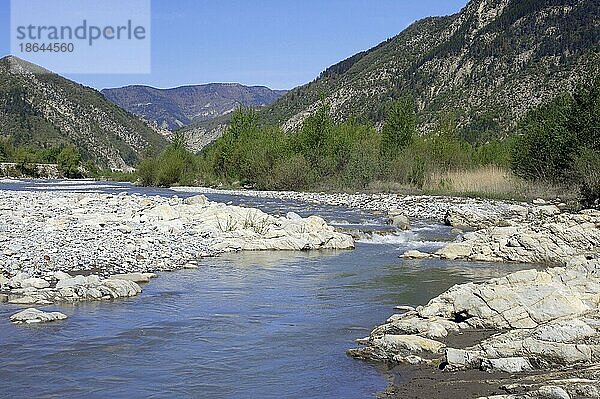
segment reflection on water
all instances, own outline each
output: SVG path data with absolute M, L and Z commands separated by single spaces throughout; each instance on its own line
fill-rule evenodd
M 359 243 L 355 251 L 279 253 L 266 252 L 226 254 L 218 258 L 202 260 L 198 270 L 162 274 L 145 288 L 141 296 L 119 301 L 53 306 L 47 310 L 60 310 L 70 315 L 67 321 L 39 326 L 12 326 L 7 318 L 19 308 L 12 305 L 0 305 L 0 341 L 2 345 L 0 368 L 0 391 L 7 397 L 21 398 L 42 397 L 78 398 L 135 397 L 165 398 L 182 397 L 205 398 L 360 398 L 373 397 L 386 387 L 386 374 L 374 366 L 346 357 L 345 350 L 354 346 L 354 339 L 368 335 L 372 327 L 388 318 L 398 304 L 419 305 L 457 283 L 484 280 L 523 267 L 428 260 L 404 260 L 397 257 L 406 249 L 426 246 L 449 237 L 449 230 L 442 226 L 421 226 L 408 239 L 390 243 Z M 375 217 L 358 211 L 330 207 L 321 209 L 310 208 L 309 212 L 328 214 L 328 218 L 358 223 Z M 257 200 L 251 205 L 284 211 L 286 204 Z M 135 191 L 131 186 L 122 186 L 129 191 Z M 297 210 L 303 204 L 293 204 Z

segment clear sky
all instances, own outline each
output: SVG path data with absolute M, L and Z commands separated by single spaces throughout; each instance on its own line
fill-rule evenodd
M 360 51 L 365 50 L 397 34 L 414 21 L 427 16 L 446 15 L 458 12 L 468 0 L 191 0 L 152 0 L 152 73 L 137 75 L 68 75 L 67 77 L 98 89 L 133 84 L 145 84 L 162 88 L 190 84 L 217 82 L 238 82 L 250 85 L 263 85 L 276 89 L 289 89 L 313 80 L 325 68 Z M 0 55 L 10 54 L 10 23 L 9 0 L 0 0 Z

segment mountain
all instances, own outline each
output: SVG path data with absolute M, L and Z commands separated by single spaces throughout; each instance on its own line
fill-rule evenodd
M 84 159 L 90 160 L 101 166 L 117 169 L 127 169 L 137 163 L 142 157 L 144 153 L 158 151 L 167 143 L 164 138 L 138 118 L 109 102 L 96 90 L 83 86 L 14 56 L 8 56 L 0 60 L 0 135 L 12 137 L 14 144 L 43 147 L 73 144 L 80 150 Z
M 431 131 L 442 118 L 453 118 L 465 138 L 475 142 L 506 135 L 528 110 L 564 91 L 573 91 L 577 79 L 600 64 L 600 7 L 597 0 L 472 0 L 457 14 L 445 17 L 431 17 L 414 23 L 398 35 L 369 50 L 360 53 L 328 68 L 314 81 L 291 91 L 262 112 L 264 119 L 290 130 L 297 128 L 305 118 L 316 110 L 324 96 L 335 119 L 344 119 L 353 116 L 374 122 L 379 127 L 384 120 L 386 108 L 391 101 L 406 93 L 414 97 L 419 111 L 420 129 L 424 134 Z
M 148 121 L 156 123 L 159 128 L 172 130 L 189 125 L 194 122 L 202 122 L 217 118 L 229 113 L 240 105 L 252 107 L 263 107 L 274 102 L 286 92 L 273 90 L 262 86 L 244 86 L 236 83 L 230 84 L 215 83 L 203 85 L 186 86 L 169 89 L 161 89 L 145 86 L 131 86 L 101 90 L 102 94 L 111 102 Z

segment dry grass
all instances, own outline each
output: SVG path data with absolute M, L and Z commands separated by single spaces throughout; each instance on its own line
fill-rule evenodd
M 510 192 L 515 192 L 517 188 L 517 180 L 506 170 L 496 166 L 487 166 L 475 169 L 432 173 L 429 178 L 424 187 L 425 191 L 446 191 L 462 193 L 477 192 L 481 192 L 493 194 L 498 194 Z
M 559 197 L 564 201 L 571 201 L 577 198 L 577 189 L 557 186 L 546 183 L 534 183 L 525 181 L 516 177 L 508 170 L 495 166 L 486 166 L 474 169 L 431 173 L 424 187 L 426 192 L 464 196 L 481 196 L 495 198 L 522 200 L 529 200 L 537 198 L 542 198 L 547 200 Z

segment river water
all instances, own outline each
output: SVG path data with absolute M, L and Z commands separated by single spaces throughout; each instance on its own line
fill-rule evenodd
M 348 358 L 344 352 L 355 345 L 353 340 L 367 335 L 374 325 L 380 324 L 393 313 L 394 305 L 420 305 L 457 283 L 486 280 L 524 267 L 512 265 L 401 259 L 397 256 L 407 249 L 432 249 L 452 238 L 448 227 L 417 220 L 413 231 L 379 236 L 358 242 L 356 251 L 325 251 L 290 253 L 273 252 L 229 254 L 200 261 L 198 270 L 163 273 L 144 288 L 140 296 L 128 300 L 51 306 L 43 310 L 58 310 L 70 316 L 66 321 L 42 325 L 12 326 L 8 317 L 20 309 L 14 305 L 0 304 L 0 397 L 15 398 L 372 398 L 386 387 L 392 375 L 386 368 Z M 332 223 L 369 230 L 385 230 L 382 215 L 344 208 L 211 193 L 208 199 L 258 207 L 271 213 L 282 214 L 292 210 L 304 215 L 319 214 Z M 138 188 L 122 183 L 22 182 L 0 183 L 0 190 L 43 190 L 116 193 L 123 192 L 153 195 L 188 195 L 167 190 Z

